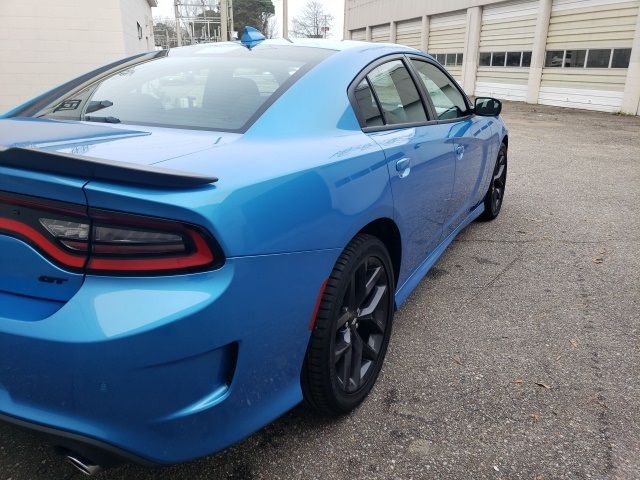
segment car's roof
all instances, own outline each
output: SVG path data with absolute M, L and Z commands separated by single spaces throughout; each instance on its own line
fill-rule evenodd
M 338 51 L 360 51 L 369 50 L 373 47 L 381 48 L 384 47 L 402 51 L 425 53 L 413 48 L 401 45 L 389 43 L 377 43 L 349 40 L 315 39 L 281 39 L 267 39 L 255 48 L 262 46 L 299 47 L 313 48 Z M 238 42 L 219 42 L 213 43 L 201 44 L 170 49 L 179 54 L 188 54 L 193 53 L 204 54 L 208 53 L 215 54 L 225 49 L 234 48 L 242 45 Z

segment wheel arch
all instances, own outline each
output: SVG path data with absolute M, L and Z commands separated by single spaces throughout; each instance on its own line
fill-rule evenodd
M 363 233 L 371 235 L 376 237 L 385 244 L 391 258 L 394 272 L 394 282 L 397 288 L 399 277 L 402 258 L 402 247 L 400 230 L 396 224 L 392 219 L 384 217 L 372 221 L 358 231 L 358 234 Z

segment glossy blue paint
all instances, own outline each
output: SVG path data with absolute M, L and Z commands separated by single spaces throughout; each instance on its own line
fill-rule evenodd
M 453 151 L 452 144 L 447 137 L 450 128 L 447 124 L 431 125 L 370 134 L 386 152 L 389 163 L 390 180 L 394 197 L 395 219 L 402 234 L 403 263 L 397 284 L 401 285 L 423 260 L 441 241 L 443 225 L 447 219 L 446 211 L 451 199 L 451 193 L 455 172 L 455 163 L 452 159 Z M 406 159 L 410 160 L 410 171 L 404 175 L 398 173 L 396 167 L 397 159 Z
M 16 118 L 0 118 L 0 146 L 24 146 L 103 159 L 164 167 L 219 177 L 215 184 L 187 190 L 138 187 L 0 167 L 0 189 L 88 206 L 179 220 L 204 227 L 217 239 L 227 260 L 219 270 L 159 277 L 94 276 L 63 271 L 18 239 L 0 235 L 0 413 L 100 440 L 157 463 L 185 461 L 223 448 L 255 431 L 296 405 L 302 399 L 299 378 L 309 336 L 308 326 L 318 291 L 344 247 L 366 225 L 381 218 L 394 220 L 401 234 L 402 252 L 396 302 L 399 307 L 458 232 L 482 212 L 480 201 L 488 185 L 498 146 L 507 133 L 501 119 L 473 117 L 465 120 L 364 134 L 347 96 L 347 86 L 366 65 L 386 55 L 419 52 L 401 46 L 313 40 L 301 42 L 267 41 L 253 48 L 312 46 L 337 50 L 297 81 L 243 134 L 158 127 Z M 34 283 L 44 272 L 69 279 L 64 288 Z M 200 54 L 231 48 L 231 44 L 198 47 Z M 189 47 L 174 54 L 186 56 Z

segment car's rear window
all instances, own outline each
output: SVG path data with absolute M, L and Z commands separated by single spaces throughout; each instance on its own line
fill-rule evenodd
M 240 45 L 207 46 L 171 51 L 167 56 L 144 62 L 116 71 L 54 101 L 39 115 L 50 118 L 102 122 L 218 130 L 242 132 L 280 95 L 309 69 L 334 52 L 324 49 L 267 45 L 257 47 L 250 51 Z

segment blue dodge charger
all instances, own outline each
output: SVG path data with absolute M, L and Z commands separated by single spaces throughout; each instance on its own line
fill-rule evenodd
M 474 219 L 493 220 L 500 211 L 505 191 L 508 137 L 498 100 L 483 97 L 471 102 L 450 75 L 431 56 L 399 45 L 352 42 L 267 40 L 263 42 L 210 44 L 139 55 L 105 66 L 51 90 L 0 117 L 0 419 L 38 431 L 88 474 L 117 457 L 152 465 L 181 462 L 225 448 L 277 418 L 302 400 L 322 415 L 341 415 L 357 407 L 371 390 L 380 372 L 391 335 L 393 315 L 458 233 Z

